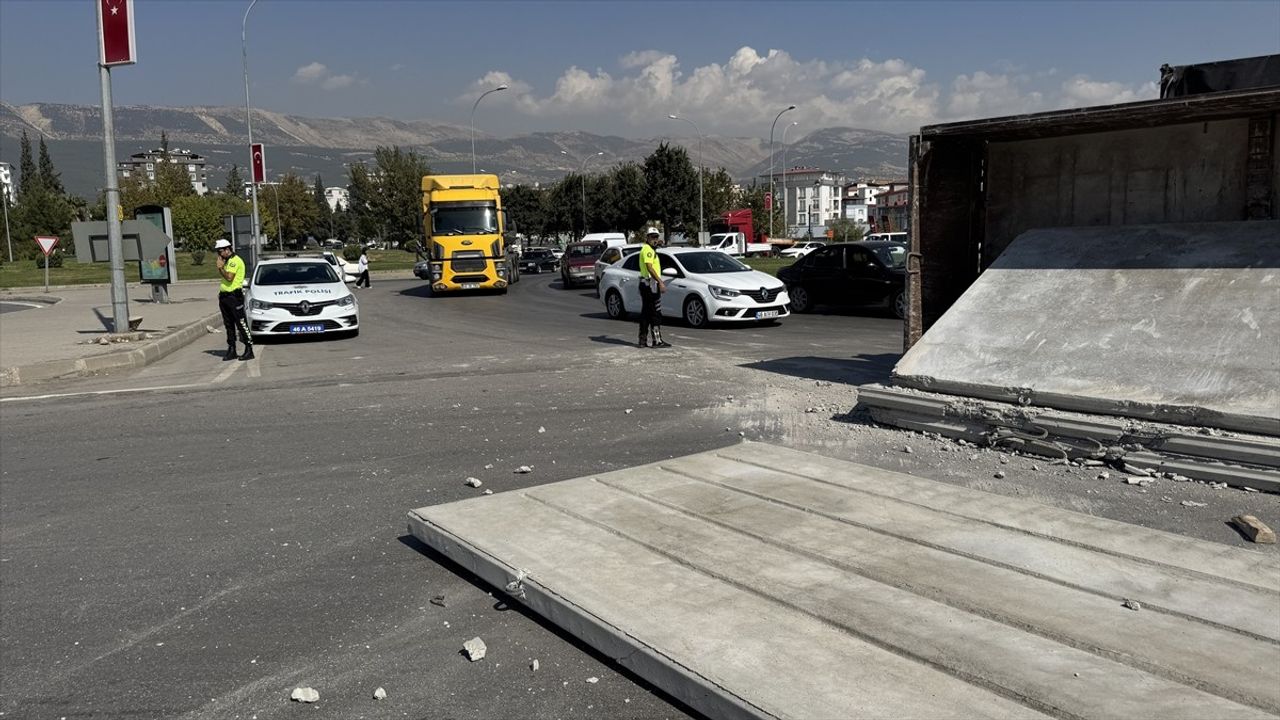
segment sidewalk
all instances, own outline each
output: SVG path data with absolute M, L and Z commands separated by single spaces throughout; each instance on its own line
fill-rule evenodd
M 22 385 L 68 375 L 79 375 L 123 367 L 140 367 L 165 356 L 208 332 L 205 325 L 221 330 L 222 324 L 216 303 L 217 285 L 216 280 L 171 284 L 168 304 L 158 304 L 151 301 L 150 288 L 135 282 L 127 285 L 129 317 L 143 319 L 132 341 L 104 344 L 96 342 L 107 335 L 112 323 L 111 291 L 107 285 L 57 287 L 44 294 L 42 287 L 0 290 L 0 303 L 28 303 L 37 307 L 0 314 L 0 387 Z

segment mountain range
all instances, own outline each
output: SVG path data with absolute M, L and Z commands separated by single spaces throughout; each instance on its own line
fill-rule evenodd
M 254 109 L 253 140 L 266 144 L 268 172 L 273 177 L 290 171 L 309 178 L 319 173 L 328 184 L 342 184 L 347 163 L 370 159 L 375 147 L 397 145 L 420 152 L 436 172 L 471 172 L 471 135 L 468 127 L 423 120 L 404 121 L 385 118 L 310 118 Z M 540 132 L 504 138 L 476 133 L 475 152 L 479 169 L 500 174 L 504 183 L 549 183 L 581 167 L 585 158 L 588 171 L 627 161 L 640 162 L 663 140 L 686 148 L 695 164 L 699 162 L 699 140 L 686 135 L 640 139 L 580 132 Z M 246 167 L 248 137 L 243 108 L 122 106 L 114 110 L 117 159 L 159 146 L 161 133 L 166 133 L 171 146 L 206 156 L 210 187 L 220 187 L 232 164 Z M 33 139 L 42 136 L 69 192 L 92 197 L 103 182 L 100 109 L 96 106 L 42 103 L 19 105 L 0 102 L 0 158 L 17 166 L 18 138 L 24 131 Z M 906 177 L 907 136 L 854 128 L 824 128 L 792 141 L 786 149 L 786 165 L 816 167 L 858 178 L 890 179 Z M 701 162 L 710 168 L 724 167 L 734 178 L 745 183 L 770 171 L 769 141 L 758 138 L 703 136 Z M 774 146 L 774 170 L 780 172 L 784 164 L 781 142 Z

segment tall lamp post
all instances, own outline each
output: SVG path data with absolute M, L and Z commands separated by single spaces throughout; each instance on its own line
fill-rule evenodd
M 585 197 L 585 165 L 590 158 L 604 155 L 603 151 L 584 157 L 580 165 L 581 189 L 583 223 L 583 233 L 586 234 L 587 230 L 587 219 Z M 571 157 L 567 151 L 561 150 L 561 154 Z
M 249 73 L 247 59 L 247 19 L 257 0 L 251 0 L 242 20 L 242 55 L 246 105 L 246 125 L 251 156 L 249 166 L 252 174 L 254 166 L 251 112 L 249 90 Z M 260 232 L 260 220 L 257 189 L 257 182 L 251 182 L 253 245 L 256 253 Z
M 699 244 L 702 242 L 701 234 L 705 229 L 703 214 L 703 176 L 704 172 L 703 163 L 703 137 L 697 125 L 690 119 L 678 116 L 674 114 L 668 114 L 669 119 L 687 122 L 693 126 L 699 138 L 699 168 L 698 172 L 699 184 Z
M 786 112 L 796 109 L 796 105 L 792 104 L 778 113 L 771 126 L 770 137 L 770 185 L 769 189 L 771 201 L 771 205 L 769 210 L 770 222 L 770 240 L 772 240 L 774 233 L 774 224 L 773 222 L 774 214 L 772 210 L 772 200 L 774 192 L 774 144 L 773 139 L 777 121 Z
M 508 85 L 502 84 L 481 94 L 476 100 L 470 113 L 471 151 L 473 163 L 473 170 L 472 174 L 476 174 L 475 134 L 474 119 L 475 112 L 478 105 L 483 98 L 492 93 L 508 89 Z
M 791 127 L 798 125 L 798 121 L 794 121 L 784 127 L 782 138 L 784 157 L 783 179 L 784 221 L 784 231 L 790 235 L 789 228 L 788 193 L 787 178 L 789 167 L 787 160 L 787 150 L 788 148 L 786 140 L 787 133 Z

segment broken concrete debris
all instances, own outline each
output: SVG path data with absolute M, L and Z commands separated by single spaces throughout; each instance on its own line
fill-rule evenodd
M 374 690 L 373 695 L 373 699 L 377 700 L 381 700 L 386 698 L 387 694 L 384 688 L 379 687 Z
M 1232 517 L 1232 522 L 1251 542 L 1262 544 L 1276 544 L 1276 534 L 1272 529 L 1255 516 L 1245 514 Z
M 483 496 L 484 495 L 492 495 L 493 491 L 490 489 L 486 489 L 482 491 Z
M 441 607 L 447 607 L 446 599 L 444 595 L 437 595 L 430 598 L 430 603 Z
M 913 453 L 913 449 L 909 446 L 904 446 L 902 451 L 907 454 L 911 454 Z
M 523 465 L 513 470 L 513 473 L 518 474 L 527 474 L 533 471 L 531 466 Z
M 291 692 L 290 700 L 305 703 L 313 703 L 319 701 L 319 692 L 310 687 L 297 687 Z
M 591 684 L 595 684 L 599 682 L 599 678 L 594 676 L 586 679 L 586 682 Z
M 465 484 L 473 488 L 482 486 L 482 481 L 477 478 L 473 477 L 469 477 L 465 480 Z
M 540 665 L 538 659 L 533 659 L 530 664 L 530 669 L 535 672 L 539 670 Z
M 997 479 L 1002 479 L 1006 476 L 1004 472 L 1002 471 L 996 471 L 993 476 Z
M 1126 598 L 1123 602 L 1122 606 L 1128 609 L 1135 611 L 1140 611 L 1142 608 L 1141 604 L 1138 601 Z
M 487 651 L 487 647 L 481 638 L 477 637 L 465 642 L 463 646 L 464 651 L 471 662 L 477 661 L 485 657 Z
M 1206 507 L 1208 503 L 1204 503 L 1190 500 L 1183 500 L 1180 504 L 1185 507 L 1193 508 L 1200 507 Z

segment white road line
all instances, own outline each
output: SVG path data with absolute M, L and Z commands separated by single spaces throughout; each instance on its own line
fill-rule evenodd
M 0 403 L 30 401 L 83 396 L 91 396 L 160 391 L 203 387 L 200 383 L 199 383 L 121 389 L 75 392 L 16 397 L 0 398 Z
M 243 363 L 233 360 L 231 364 L 218 374 L 212 381 L 213 384 L 217 384 L 224 381 L 240 367 Z
M 261 371 L 260 364 L 262 356 L 265 354 L 265 347 L 256 346 L 255 359 L 248 361 L 248 375 L 252 378 L 257 378 L 261 377 Z
M 9 300 L 5 299 L 0 299 L 0 304 L 6 304 L 22 306 L 30 308 L 40 309 L 46 307 L 46 304 L 28 302 L 24 301 Z

